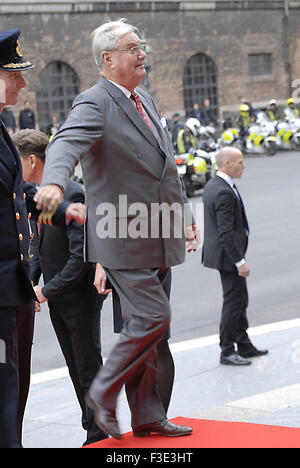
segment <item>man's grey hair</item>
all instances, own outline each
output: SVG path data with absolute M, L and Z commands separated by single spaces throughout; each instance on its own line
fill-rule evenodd
M 132 32 L 139 35 L 139 32 L 137 28 L 127 23 L 127 19 L 121 18 L 120 20 L 108 22 L 102 25 L 93 31 L 91 35 L 92 41 L 92 50 L 95 61 L 100 71 L 103 67 L 103 63 L 101 55 L 103 51 L 111 51 L 117 49 L 120 38 L 127 33 Z

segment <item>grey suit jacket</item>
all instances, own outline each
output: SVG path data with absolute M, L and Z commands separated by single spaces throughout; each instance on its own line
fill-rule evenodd
M 182 222 L 183 205 L 188 202 L 175 164 L 172 145 L 167 130 L 162 128 L 159 116 L 152 98 L 143 90 L 137 89 L 143 105 L 160 137 L 159 142 L 124 93 L 111 82 L 102 77 L 99 83 L 81 94 L 76 98 L 66 121 L 54 138 L 48 148 L 42 185 L 57 184 L 65 189 L 77 161 L 81 162 L 86 192 L 87 214 L 85 249 L 86 259 L 92 262 L 100 262 L 104 266 L 115 269 L 123 269 L 154 268 L 160 266 L 170 266 L 182 263 L 185 257 L 185 247 L 184 226 Z M 162 218 L 158 208 L 163 203 L 175 207 L 173 211 L 177 222 L 177 231 L 171 226 L 169 239 L 167 230 L 162 236 Z M 137 213 L 144 229 L 141 237 L 131 238 L 126 235 L 131 222 L 135 223 Z M 142 203 L 145 208 L 140 212 L 135 212 L 136 203 Z M 125 210 L 130 204 L 133 211 L 127 215 Z M 181 223 L 183 227 L 178 237 L 178 227 Z M 154 207 L 155 213 L 150 220 L 150 213 Z

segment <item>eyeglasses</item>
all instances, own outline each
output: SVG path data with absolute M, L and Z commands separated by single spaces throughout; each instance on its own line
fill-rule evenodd
M 141 52 L 146 54 L 150 53 L 149 52 L 146 44 L 140 44 L 142 45 L 131 47 L 133 48 L 127 49 L 117 49 L 111 52 L 127 52 L 132 55 L 138 56 Z

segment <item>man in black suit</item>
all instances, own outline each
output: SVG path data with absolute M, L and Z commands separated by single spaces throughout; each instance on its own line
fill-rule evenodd
M 36 295 L 40 303 L 48 301 L 51 321 L 67 364 L 74 387 L 82 412 L 82 424 L 87 433 L 86 445 L 108 437 L 95 423 L 92 411 L 88 408 L 85 402 L 85 396 L 102 363 L 100 340 L 100 315 L 105 295 L 99 295 L 93 285 L 95 270 L 95 264 L 84 262 L 83 256 L 84 248 L 84 227 L 73 221 L 67 226 L 54 226 L 40 225 L 31 220 L 30 222 L 33 235 L 31 246 L 31 252 L 33 256 L 30 261 L 30 274 Z M 21 157 L 24 181 L 40 185 L 44 169 L 45 153 L 48 143 L 48 137 L 42 132 L 35 130 L 21 130 L 12 137 Z M 85 203 L 84 191 L 78 183 L 70 180 L 63 199 L 73 202 Z M 42 273 L 45 286 L 38 285 Z
M 31 349 L 33 338 L 34 310 L 34 301 L 36 297 L 29 278 L 29 259 L 28 252 L 30 235 L 28 224 L 28 217 L 38 217 L 39 213 L 36 209 L 33 199 L 37 189 L 29 185 L 24 185 L 22 177 L 22 168 L 18 153 L 0 117 L 0 120 L 0 243 L 0 392 L 0 448 L 22 448 L 21 438 L 23 417 L 29 389 L 30 374 Z M 32 64 L 24 59 L 18 38 L 20 34 L 20 30 L 9 30 L 0 33 L 0 112 L 5 105 L 13 106 L 17 103 L 19 91 L 27 85 L 21 72 L 33 68 Z M 45 218 L 54 223 L 64 224 L 66 217 L 72 216 L 84 223 L 84 217 L 79 209 L 84 207 L 63 202 L 57 208 L 55 212 L 45 214 Z
M 243 202 L 239 193 L 234 183 L 234 179 L 241 178 L 245 166 L 242 153 L 237 148 L 225 147 L 218 153 L 217 160 L 218 171 L 216 177 L 210 180 L 203 193 L 204 211 L 204 231 L 203 264 L 207 267 L 217 269 L 220 273 L 223 291 L 223 305 L 220 329 L 221 364 L 230 365 L 250 365 L 248 358 L 267 354 L 267 351 L 260 351 L 252 344 L 247 333 L 248 323 L 246 312 L 248 304 L 248 295 L 246 279 L 250 274 L 250 268 L 246 261 L 245 256 L 247 250 L 249 234 L 249 227 Z M 234 348 L 237 343 L 237 352 Z

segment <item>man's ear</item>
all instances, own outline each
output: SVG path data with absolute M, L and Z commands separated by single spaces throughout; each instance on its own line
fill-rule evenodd
M 34 169 L 36 167 L 37 163 L 37 159 L 38 159 L 36 155 L 34 154 L 30 154 L 28 158 L 30 163 L 31 168 Z
M 109 51 L 103 51 L 101 55 L 103 63 L 106 65 L 107 65 L 111 64 L 112 60 L 111 59 L 111 55 Z

